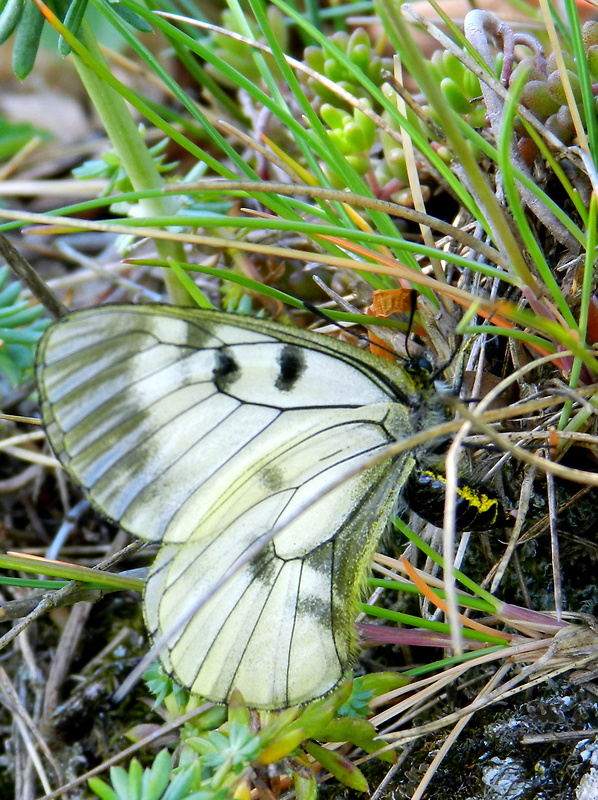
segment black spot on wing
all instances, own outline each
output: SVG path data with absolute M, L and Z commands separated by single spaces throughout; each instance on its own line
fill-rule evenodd
M 259 471 L 259 479 L 263 486 L 273 494 L 284 489 L 284 472 L 279 469 L 274 465 L 267 465 Z
M 215 362 L 213 370 L 213 381 L 219 391 L 224 392 L 228 391 L 241 374 L 241 369 L 233 356 L 224 349 L 215 351 Z
M 279 360 L 279 373 L 275 383 L 277 389 L 287 392 L 292 390 L 305 371 L 306 365 L 304 352 L 301 348 L 291 345 L 285 345 L 280 352 Z

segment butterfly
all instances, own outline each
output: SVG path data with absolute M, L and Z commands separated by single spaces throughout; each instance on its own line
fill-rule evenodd
M 419 455 L 409 451 L 375 461 L 390 445 L 446 419 L 445 403 L 426 370 L 391 363 L 333 338 L 274 322 L 220 312 L 155 305 L 122 305 L 73 312 L 49 327 L 40 341 L 36 366 L 43 422 L 55 455 L 98 510 L 136 537 L 161 544 L 143 594 L 144 617 L 151 638 L 167 642 L 160 655 L 164 670 L 190 691 L 212 701 L 225 702 L 237 687 L 251 708 L 273 710 L 311 701 L 331 691 L 353 663 L 357 649 L 354 619 L 371 559 Z

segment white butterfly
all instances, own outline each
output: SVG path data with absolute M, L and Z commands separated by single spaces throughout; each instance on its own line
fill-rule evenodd
M 49 327 L 39 344 L 37 373 L 47 434 L 57 457 L 99 510 L 135 536 L 162 543 L 143 594 L 146 624 L 153 639 L 177 629 L 160 656 L 165 669 L 190 691 L 217 702 L 226 701 L 234 687 L 240 689 L 250 707 L 273 710 L 315 699 L 333 689 L 353 660 L 356 649 L 354 618 L 371 558 L 414 463 L 415 455 L 407 452 L 371 467 L 371 458 L 391 444 L 437 422 L 444 414 L 441 400 L 430 381 L 415 377 L 407 370 L 333 339 L 280 324 L 218 312 L 154 306 L 109 306 L 71 314 Z M 224 576 L 262 538 L 264 548 L 225 582 Z M 206 594 L 209 600 L 193 613 Z

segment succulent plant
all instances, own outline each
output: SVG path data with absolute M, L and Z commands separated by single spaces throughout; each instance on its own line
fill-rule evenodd
M 20 298 L 22 287 L 18 282 L 7 283 L 10 273 L 8 267 L 1 267 L 0 273 L 0 374 L 13 386 L 18 386 L 33 376 L 34 359 L 37 343 L 49 321 L 44 316 L 44 307 L 37 305 L 31 306 L 29 302 Z
M 385 80 L 384 73 L 392 70 L 392 60 L 378 55 L 367 31 L 362 28 L 357 28 L 350 34 L 343 31 L 336 32 L 330 37 L 330 41 L 343 52 L 354 65 L 376 86 L 381 86 Z M 311 69 L 332 81 L 357 98 L 366 99 L 373 105 L 372 99 L 343 62 L 336 58 L 329 56 L 321 47 L 309 46 L 304 50 L 304 61 Z M 310 76 L 300 76 L 308 92 L 314 99 L 314 105 L 318 110 L 323 102 L 339 106 L 339 97 L 316 79 Z
M 530 57 L 523 58 L 511 74 L 509 84 L 513 84 L 522 70 L 526 72 L 526 79 L 520 97 L 521 104 L 528 109 L 554 134 L 565 144 L 570 144 L 576 133 L 563 82 L 564 77 L 555 54 L 551 53 L 547 58 L 543 70 L 537 59 Z M 582 30 L 584 48 L 592 80 L 598 82 L 598 21 L 591 20 L 584 23 Z M 581 85 L 575 57 L 564 49 L 560 53 L 565 69 L 567 78 L 572 90 L 575 102 L 580 110 L 582 105 Z
M 481 89 L 479 79 L 453 54 L 447 51 L 439 50 L 432 54 L 431 65 L 442 92 L 450 106 L 459 114 L 463 116 L 473 127 L 481 127 L 484 123 L 485 109 L 481 99 Z
M 220 33 L 210 34 L 204 43 L 224 62 L 252 81 L 257 83 L 262 79 L 254 57 L 255 51 L 252 47 L 239 40 Z M 288 37 L 287 30 L 282 14 L 275 6 L 270 5 L 267 10 L 268 22 L 283 50 L 288 50 Z M 206 72 L 222 85 L 230 89 L 234 89 L 238 86 L 235 81 L 230 78 L 212 64 L 205 64 Z M 220 26 L 224 29 L 233 33 L 244 34 L 229 8 L 222 11 Z M 271 56 L 265 55 L 269 68 L 274 75 L 280 74 Z M 256 24 L 252 33 L 259 39 L 259 31 Z

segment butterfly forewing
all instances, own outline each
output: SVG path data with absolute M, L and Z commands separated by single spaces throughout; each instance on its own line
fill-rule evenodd
M 253 708 L 278 708 L 319 697 L 336 684 L 352 659 L 355 606 L 369 561 L 413 462 L 408 454 L 366 469 L 369 460 L 389 444 L 412 433 L 411 408 L 417 398 L 408 378 L 396 367 L 381 372 L 374 358 L 319 336 L 272 323 L 209 312 L 154 306 L 121 306 L 74 313 L 50 328 L 39 347 L 38 368 L 42 412 L 51 444 L 62 462 L 100 510 L 138 537 L 163 543 L 151 571 L 144 597 L 146 622 L 153 638 L 174 630 L 161 657 L 166 669 L 197 694 L 223 702 L 238 687 Z M 253 558 L 235 570 L 249 551 Z

